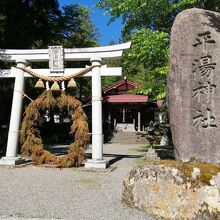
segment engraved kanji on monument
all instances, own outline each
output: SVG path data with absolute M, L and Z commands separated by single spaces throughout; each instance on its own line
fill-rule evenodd
M 171 31 L 170 64 L 170 69 L 168 77 L 168 97 L 170 121 L 176 159 L 187 161 L 193 157 L 202 162 L 220 163 L 220 31 L 220 14 L 213 12 L 200 9 L 189 9 L 182 12 L 177 16 Z

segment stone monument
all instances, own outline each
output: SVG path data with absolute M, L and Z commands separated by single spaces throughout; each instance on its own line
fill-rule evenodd
M 170 64 L 170 69 L 168 77 L 168 97 L 170 121 L 173 141 L 175 149 L 175 158 L 184 161 L 188 161 L 193 157 L 202 162 L 220 163 L 220 14 L 213 12 L 200 9 L 189 9 L 182 12 L 177 16 L 171 31 Z

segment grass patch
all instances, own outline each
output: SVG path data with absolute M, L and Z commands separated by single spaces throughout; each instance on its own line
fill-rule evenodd
M 147 152 L 150 147 L 150 145 L 145 145 L 147 146 L 138 146 L 134 148 L 134 147 L 129 149 L 130 152 Z
M 144 157 L 137 158 L 135 159 L 134 164 L 136 166 L 140 166 L 145 165 L 149 163 L 149 159 L 148 161 L 147 158 L 143 156 Z

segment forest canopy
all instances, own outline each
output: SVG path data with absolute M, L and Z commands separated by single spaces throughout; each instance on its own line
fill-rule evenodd
M 61 9 L 57 0 L 0 0 L 0 42 L 1 48 L 15 49 L 44 48 L 50 45 L 59 45 L 61 44 L 65 47 L 83 47 L 96 46 L 98 45 L 99 35 L 98 31 L 93 24 L 90 18 L 90 12 L 87 7 L 79 4 L 72 4 L 63 6 Z

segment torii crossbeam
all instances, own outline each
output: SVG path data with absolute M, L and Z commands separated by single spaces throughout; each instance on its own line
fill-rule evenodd
M 78 72 L 83 69 L 77 68 L 71 68 L 63 69 L 63 61 L 90 61 L 94 68 L 84 76 L 92 76 L 92 159 L 86 161 L 85 166 L 87 168 L 107 168 L 107 162 L 103 158 L 103 142 L 102 119 L 102 99 L 101 76 L 119 76 L 123 73 L 121 67 L 109 68 L 106 66 L 101 66 L 102 60 L 109 60 L 122 57 L 123 52 L 131 47 L 131 42 L 127 43 L 109 46 L 88 48 L 76 48 L 64 49 L 60 46 L 49 47 L 49 49 L 25 50 L 6 50 L 0 49 L 0 60 L 3 61 L 16 63 L 17 67 L 28 68 L 28 63 L 39 62 L 49 62 L 50 69 L 30 69 L 38 73 L 43 73 L 47 76 L 63 76 L 74 72 Z M 18 139 L 22 113 L 22 104 L 24 88 L 24 77 L 32 77 L 20 69 L 12 67 L 10 70 L 0 70 L 0 78 L 15 78 L 15 82 L 12 106 L 8 138 L 6 156 L 0 159 L 0 165 L 16 165 L 24 162 L 24 160 L 17 156 L 18 143 Z

